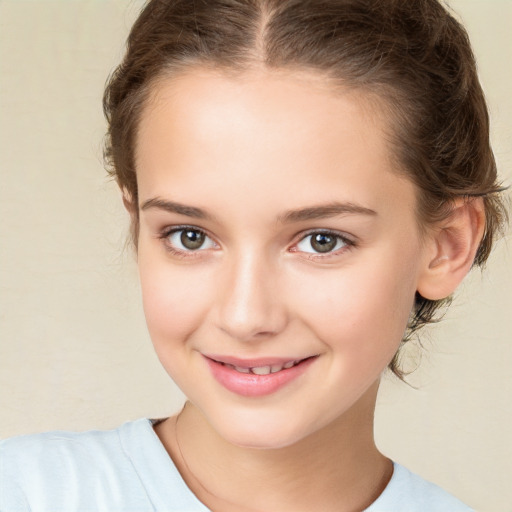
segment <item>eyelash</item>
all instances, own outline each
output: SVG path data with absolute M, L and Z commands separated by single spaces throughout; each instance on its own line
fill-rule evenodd
M 344 245 L 336 250 L 327 252 L 323 254 L 314 252 L 310 253 L 304 252 L 306 260 L 321 260 L 340 255 L 356 246 L 356 242 L 344 234 L 336 231 L 324 229 L 313 229 L 301 234 L 299 239 L 293 245 L 289 252 L 301 252 L 296 249 L 296 245 L 313 235 L 319 234 L 331 236 L 342 242 Z M 201 234 L 213 241 L 206 231 L 197 227 L 189 225 L 183 225 L 181 226 L 176 226 L 162 230 L 158 235 L 158 239 L 162 240 L 166 250 L 174 256 L 180 258 L 195 258 L 200 256 L 205 249 L 191 250 L 184 251 L 173 247 L 169 242 L 169 237 L 174 234 L 187 230 L 193 231 Z
M 308 253 L 304 252 L 305 256 L 308 260 L 321 260 L 339 256 L 349 250 L 356 246 L 356 242 L 344 234 L 336 231 L 325 229 L 313 229 L 301 234 L 299 239 L 294 244 L 290 250 L 292 252 L 302 252 L 296 249 L 296 247 L 299 243 L 314 235 L 318 235 L 319 234 L 334 237 L 337 241 L 336 245 L 341 241 L 344 245 L 338 249 L 324 253 L 314 252 Z
M 188 258 L 193 258 L 200 257 L 202 250 L 190 250 L 186 251 L 174 248 L 169 242 L 169 237 L 174 234 L 188 230 L 203 234 L 203 235 L 211 240 L 213 240 L 205 230 L 196 227 L 188 225 L 184 225 L 180 226 L 175 226 L 171 228 L 167 228 L 161 231 L 158 237 L 163 243 L 166 250 L 174 256 L 181 259 Z

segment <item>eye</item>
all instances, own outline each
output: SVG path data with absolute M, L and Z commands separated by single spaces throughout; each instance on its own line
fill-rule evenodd
M 171 249 L 183 252 L 189 252 L 196 251 L 200 249 L 210 249 L 216 247 L 216 245 L 211 238 L 210 238 L 202 231 L 196 228 L 190 227 L 185 227 L 181 228 L 176 228 L 164 234 L 163 238 L 164 238 Z
M 336 251 L 346 246 L 351 245 L 350 241 L 338 234 L 330 232 L 313 232 L 304 237 L 296 246 L 299 251 L 307 253 L 328 253 Z

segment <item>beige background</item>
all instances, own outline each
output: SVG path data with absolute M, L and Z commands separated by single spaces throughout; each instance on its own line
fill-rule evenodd
M 134 258 L 124 245 L 128 223 L 115 186 L 106 179 L 101 160 L 101 140 L 105 128 L 101 110 L 102 87 L 108 73 L 119 60 L 127 30 L 141 2 L 116 0 L 0 0 L 0 277 L 0 437 L 53 429 L 110 428 L 135 417 L 168 415 L 178 408 L 183 398 L 161 368 L 152 351 L 142 316 Z M 506 240 L 499 245 L 484 274 L 472 273 L 443 323 L 430 331 L 424 342 L 426 348 L 421 367 L 411 380 L 419 388 L 415 390 L 386 377 L 377 409 L 377 440 L 383 452 L 451 491 L 481 512 L 512 512 L 512 376 L 512 258 Z M 512 0 L 458 0 L 452 2 L 471 34 L 492 113 L 494 146 L 504 181 L 512 184 Z

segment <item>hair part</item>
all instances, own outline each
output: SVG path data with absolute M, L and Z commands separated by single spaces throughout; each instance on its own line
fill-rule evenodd
M 421 224 L 427 226 L 446 218 L 457 198 L 483 197 L 486 219 L 485 232 L 473 263 L 483 267 L 507 216 L 500 194 L 503 190 L 498 181 L 495 161 L 489 140 L 489 117 L 483 92 L 478 79 L 475 60 L 466 31 L 438 0 L 213 0 L 149 0 L 129 34 L 124 60 L 110 77 L 105 90 L 103 105 L 108 125 L 104 155 L 110 173 L 118 182 L 132 215 L 132 237 L 136 246 L 138 230 L 138 196 L 136 166 L 136 143 L 140 116 L 158 79 L 174 76 L 190 67 L 205 66 L 227 73 L 241 73 L 255 67 L 279 70 L 306 70 L 321 74 L 333 84 L 365 91 L 379 98 L 390 117 L 392 132 L 389 136 L 397 172 L 411 180 L 417 187 L 417 214 Z M 411 339 L 421 327 L 434 321 L 441 306 L 451 300 L 431 301 L 417 294 L 403 343 Z M 405 374 L 399 363 L 399 351 L 389 365 L 390 370 L 402 380 Z

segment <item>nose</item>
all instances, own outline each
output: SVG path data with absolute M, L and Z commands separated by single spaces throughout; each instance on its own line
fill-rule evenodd
M 245 254 L 226 262 L 226 266 L 219 278 L 218 298 L 216 306 L 216 319 L 219 328 L 231 337 L 239 341 L 255 341 L 274 336 L 281 332 L 286 326 L 288 319 L 286 305 L 282 299 L 283 295 L 280 289 L 279 269 L 277 265 L 271 265 L 260 255 L 253 251 L 247 251 Z

